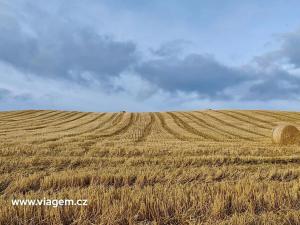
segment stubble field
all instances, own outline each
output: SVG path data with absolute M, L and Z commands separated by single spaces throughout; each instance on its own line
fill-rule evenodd
M 121 224 L 283 224 L 300 224 L 300 145 L 279 146 L 272 143 L 271 139 L 272 127 L 282 123 L 290 123 L 300 127 L 300 113 L 294 112 L 272 111 L 213 110 L 182 112 L 144 113 L 89 113 L 88 112 L 42 111 L 0 112 L 0 224 L 52 224 Z M 88 199 L 88 206 L 12 206 L 11 199 Z

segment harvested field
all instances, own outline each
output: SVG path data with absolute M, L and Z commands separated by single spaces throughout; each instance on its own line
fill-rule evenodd
M 300 113 L 294 112 L 249 110 L 214 110 L 181 112 L 137 113 L 122 112 L 116 113 L 95 113 L 31 110 L 29 111 L 0 112 L 0 224 L 83 224 L 231 224 L 300 224 L 300 145 L 277 145 L 272 142 L 272 129 L 281 124 L 291 124 L 300 129 Z M 61 207 L 41 206 L 12 206 L 11 199 L 44 199 L 88 199 L 88 206 L 65 206 Z

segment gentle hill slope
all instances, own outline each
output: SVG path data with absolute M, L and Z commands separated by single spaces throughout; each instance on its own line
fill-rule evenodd
M 225 110 L 208 110 L 206 111 L 178 112 L 156 113 L 88 113 L 56 111 L 28 111 L 6 112 L 0 113 L 0 135 L 9 142 L 10 138 L 15 141 L 15 137 L 19 137 L 19 141 L 29 142 L 35 140 L 44 144 L 49 142 L 62 141 L 67 142 L 76 138 L 88 141 L 109 140 L 113 141 L 122 139 L 123 141 L 135 143 L 148 142 L 155 142 L 159 139 L 165 141 L 184 141 L 193 142 L 204 141 L 231 142 L 244 140 L 247 141 L 268 141 L 272 128 L 278 124 L 284 122 L 298 124 L 300 117 L 300 113 L 292 112 L 256 111 L 245 111 L 237 110 L 233 111 Z
M 207 111 L 147 113 L 94 113 L 51 111 L 17 111 L 0 113 L 0 224 L 150 224 L 154 221 L 158 224 L 197 224 L 201 222 L 208 224 L 300 224 L 299 204 L 300 200 L 300 147 L 295 145 L 281 147 L 271 143 L 272 127 L 282 123 L 290 123 L 300 127 L 300 113 L 276 111 L 206 110 Z M 24 199 L 57 199 L 88 199 L 89 203 L 87 207 L 52 207 L 26 206 L 12 207 L 10 201 L 12 197 Z

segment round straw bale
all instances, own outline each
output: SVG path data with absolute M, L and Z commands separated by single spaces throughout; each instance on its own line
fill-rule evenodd
M 279 125 L 273 129 L 272 140 L 273 138 L 273 143 L 280 144 L 280 145 L 295 144 L 300 142 L 300 132 L 295 126 L 289 125 L 285 124 L 287 125 Z

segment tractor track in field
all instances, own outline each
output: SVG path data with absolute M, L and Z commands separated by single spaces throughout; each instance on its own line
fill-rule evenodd
M 45 115 L 40 118 L 41 117 L 36 117 L 28 119 L 28 122 L 27 120 L 20 120 L 22 121 L 21 123 L 17 121 L 12 122 L 8 124 L 2 124 L 5 125 L 13 125 L 7 128 L 12 128 L 19 127 L 18 125 L 22 124 L 23 126 L 21 127 L 29 126 L 29 124 L 27 123 L 36 122 L 37 119 L 39 121 L 32 126 L 39 126 L 44 124 L 39 122 L 46 122 L 48 123 L 54 120 L 61 119 L 71 116 L 76 115 L 76 113 L 74 112 L 53 111 L 49 116 L 49 114 Z M 24 121 L 24 123 L 22 122 Z M 56 120 L 55 122 L 57 122 Z M 31 123 L 30 125 L 32 125 Z
M 152 128 L 154 125 L 155 121 L 155 117 L 153 113 L 149 113 L 150 115 L 150 120 L 145 127 L 142 133 L 142 136 L 139 137 L 136 141 L 136 142 L 140 142 L 145 141 L 150 134 L 151 134 Z
M 115 131 L 111 132 L 111 133 L 99 135 L 98 137 L 109 137 L 122 134 L 126 132 L 133 124 L 137 119 L 138 115 L 139 115 L 141 114 L 134 113 L 130 113 L 130 118 L 128 119 L 128 123 L 125 123 L 125 125 Z
M 38 122 L 44 122 L 42 123 L 37 124 L 34 126 L 40 126 L 46 124 L 44 123 L 51 124 L 57 122 L 57 120 L 60 120 L 68 118 L 69 118 L 71 114 L 71 116 L 76 115 L 76 112 L 71 112 L 57 111 L 53 111 L 56 113 L 49 115 L 49 113 L 46 117 L 40 118 L 42 120 Z M 35 119 L 36 118 L 32 119 L 29 121 L 34 121 Z M 26 122 L 28 122 L 27 120 Z
M 78 115 L 78 113 L 76 112 L 72 112 L 65 114 L 58 117 L 55 116 L 60 115 L 60 113 L 53 115 L 47 119 L 45 118 L 43 119 L 43 123 L 38 125 L 35 125 L 29 128 L 23 128 L 25 127 L 29 127 L 25 125 L 22 126 L 18 129 L 16 129 L 17 125 L 13 129 L 2 131 L 3 132 L 7 132 L 26 131 L 34 131 L 46 128 L 52 128 L 70 121 L 72 120 L 74 121 L 78 119 L 78 117 L 72 118 L 73 117 Z M 55 122 L 54 119 L 51 118 L 55 118 Z M 70 119 L 71 118 L 73 119 Z M 68 120 L 69 119 L 71 120 Z
M 127 123 L 125 121 L 125 125 L 118 129 L 114 131 L 104 134 L 98 135 L 94 137 L 90 138 L 88 138 L 88 143 L 87 141 L 84 145 L 85 153 L 86 153 L 94 146 L 100 141 L 106 138 L 112 137 L 115 136 L 120 135 L 127 132 L 136 120 L 138 114 L 136 113 L 130 113 L 130 116 Z M 123 118 L 125 113 L 121 113 Z M 115 127 L 115 125 L 111 127 L 109 128 Z M 118 121 L 121 122 L 122 120 Z
M 259 111 L 256 111 L 257 114 L 259 114 L 273 118 L 274 118 L 280 121 L 285 122 L 295 122 L 297 119 L 293 117 L 291 117 L 287 115 L 278 114 L 277 112 L 260 111 Z M 285 119 L 286 118 L 288 119 Z
M 191 126 L 185 121 L 178 117 L 175 113 L 170 112 L 166 113 L 171 116 L 176 124 L 183 129 L 188 132 L 195 135 L 199 136 L 204 139 L 212 141 L 220 141 L 219 139 L 213 136 L 200 131 Z
M 0 118 L 0 123 L 4 124 L 5 125 L 15 124 L 17 122 L 21 121 L 22 123 L 26 122 L 35 121 L 37 119 L 43 118 L 44 116 L 55 113 L 57 111 L 42 111 L 38 113 L 41 113 L 39 114 L 31 117 L 27 117 L 24 119 L 21 118 L 21 120 L 18 116 L 18 119 L 10 120 L 1 120 Z M 62 111 L 61 113 L 66 113 Z M 29 115 L 35 114 L 33 113 Z M 7 123 L 4 123 L 5 122 Z
M 5 120 L 8 119 L 15 118 L 19 118 L 21 115 L 21 117 L 32 114 L 32 113 L 36 113 L 41 111 L 29 110 L 25 110 L 27 111 L 16 112 L 15 114 L 11 115 L 11 114 L 0 118 L 0 120 L 5 119 Z
M 186 141 L 191 141 L 191 139 L 187 137 L 176 132 L 169 127 L 166 122 L 162 114 L 162 113 L 159 112 L 155 114 L 158 118 L 162 127 L 164 130 L 175 138 L 179 140 Z
M 51 132 L 52 133 L 56 133 L 61 132 L 70 131 L 74 129 L 79 128 L 83 126 L 87 125 L 96 121 L 101 118 L 105 115 L 105 113 L 101 113 L 103 114 L 100 114 L 89 120 L 79 124 L 74 125 L 70 127 L 63 129 Z
M 252 115 L 248 115 L 248 114 L 237 111 L 230 111 L 232 110 L 228 111 L 228 112 L 239 115 L 246 117 L 250 120 L 252 120 L 260 122 L 268 125 L 269 126 L 268 129 L 269 129 L 276 125 L 275 123 L 261 119 L 256 117 Z
M 24 112 L 13 116 L 12 114 L 11 116 L 7 115 L 6 117 L 2 118 L 0 118 L 0 122 L 2 123 L 6 122 L 5 123 L 9 125 L 10 124 L 16 122 L 21 121 L 29 117 L 26 116 L 29 116 L 33 114 L 37 114 L 41 112 L 39 111 L 33 111 L 35 112 L 30 111 L 26 111 Z M 31 118 L 30 116 L 29 118 Z M 26 118 L 23 118 L 24 117 Z
M 57 137 L 53 137 L 45 140 L 44 139 L 42 143 L 44 143 L 61 140 L 61 139 L 65 138 L 69 138 L 76 137 L 82 135 L 88 135 L 91 133 L 96 131 L 100 128 L 106 124 L 108 124 L 116 118 L 119 114 L 117 113 L 113 113 L 110 117 L 103 121 L 99 123 L 96 127 L 90 128 L 90 129 L 74 133 L 64 134 Z M 78 127 L 77 128 L 88 124 L 93 123 L 97 120 L 103 117 L 106 113 L 102 114 L 101 114 L 88 123 L 78 125 L 77 123 Z M 50 132 L 46 133 L 43 133 L 43 135 L 47 135 L 52 133 Z M 108 126 L 111 127 L 113 126 Z M 106 127 L 105 129 L 107 129 Z M 55 132 L 57 132 L 56 130 Z
M 228 113 L 226 113 L 219 111 L 214 111 L 214 112 L 230 117 L 240 122 L 242 122 L 246 124 L 254 125 L 255 127 L 255 124 L 249 122 L 248 120 L 239 118 L 239 117 L 232 115 Z M 239 127 L 239 128 L 245 130 L 243 131 L 248 131 L 250 133 L 263 137 L 268 137 L 268 136 L 259 132 L 252 131 L 252 130 L 240 127 L 232 124 L 232 126 Z M 266 129 L 270 130 L 270 128 L 263 127 L 265 128 L 263 129 Z M 228 124 L 230 124 L 229 122 Z
M 270 126 L 268 127 L 257 123 L 247 117 L 245 118 L 241 117 L 244 115 L 235 114 L 237 113 L 232 113 L 232 111 L 222 111 L 216 110 L 215 112 L 228 116 L 235 119 L 243 122 L 247 124 L 253 125 L 253 126 L 268 130 L 270 130 Z
M 259 133 L 257 133 L 253 131 L 246 129 L 242 127 L 237 126 L 233 124 L 221 119 L 216 116 L 209 114 L 211 113 L 201 112 L 197 111 L 197 113 L 208 116 L 209 117 L 217 121 L 221 124 L 231 128 L 233 129 L 234 127 L 234 129 L 242 131 L 247 133 L 250 134 L 258 136 L 264 136 Z M 247 136 L 247 140 L 252 141 L 256 141 L 252 138 L 248 138 Z M 244 140 L 246 138 L 245 136 Z
M 21 113 L 24 113 L 24 111 L 14 111 L 12 112 L 1 112 L 0 117 L 0 122 L 3 118 L 4 119 L 8 117 L 12 117 L 13 115 L 17 115 Z
M 76 115 L 77 116 L 74 118 L 70 119 L 71 117 L 68 118 L 68 120 L 64 120 L 60 122 L 53 125 L 47 126 L 46 125 L 38 127 L 39 128 L 34 128 L 24 129 L 27 130 L 34 130 L 34 131 L 39 129 L 48 128 L 48 127 L 50 128 L 54 128 L 61 125 L 65 125 L 81 119 L 91 114 L 92 113 L 84 113 L 80 115 L 80 114 L 77 113 L 77 114 L 72 115 L 72 117 Z M 78 114 L 78 117 L 77 115 Z
M 14 126 L 6 127 L 4 128 L 8 128 L 10 129 L 0 131 L 1 134 L 10 132 L 23 131 L 27 128 L 30 127 L 30 128 L 44 126 L 45 126 L 46 123 L 48 128 L 49 124 L 57 123 L 57 120 L 60 120 L 71 117 L 70 116 L 70 114 L 75 115 L 74 113 L 68 113 L 58 112 L 53 115 L 43 117 L 41 121 L 38 121 L 41 123 L 35 124 L 22 124 L 22 126 L 18 126 L 18 124 L 14 123 Z M 64 115 L 61 115 L 62 114 Z M 34 122 L 34 119 L 33 120 Z
M 30 144 L 42 144 L 55 141 L 64 140 L 56 144 L 79 142 L 83 139 L 89 147 L 98 141 L 108 138 L 114 140 L 131 137 L 135 143 L 146 142 L 149 135 L 153 133 L 154 126 L 157 126 L 158 132 L 163 132 L 178 140 L 191 142 L 196 141 L 202 141 L 221 142 L 225 140 L 228 142 L 233 142 L 240 139 L 254 142 L 261 141 L 263 137 L 268 137 L 265 130 L 270 130 L 276 123 L 270 118 L 275 118 L 281 121 L 296 121 L 296 116 L 286 115 L 275 112 L 259 111 L 254 110 L 250 111 L 214 110 L 212 112 L 206 111 L 153 113 L 129 113 L 125 112 L 113 113 L 109 115 L 105 113 L 94 114 L 90 112 L 84 113 L 72 111 L 71 112 L 57 111 L 29 111 L 19 112 L 13 115 L 6 114 L 5 118 L 15 119 L 10 121 L 8 124 L 0 119 L 0 124 L 8 125 L 11 127 L 1 127 L 7 130 L 0 130 L 0 137 L 2 141 L 12 142 L 14 137 L 21 137 L 20 142 L 27 142 Z M 134 134 L 134 138 L 132 138 L 131 134 Z M 112 137 L 119 136 L 115 139 Z M 250 129 L 253 125 L 254 129 Z
M 294 119 L 295 120 L 300 120 L 300 113 L 296 112 L 289 112 L 289 115 L 286 115 Z
M 184 112 L 180 114 L 191 120 L 195 123 L 200 126 L 202 126 L 212 131 L 213 132 L 217 133 L 222 136 L 231 139 L 244 139 L 246 138 L 241 136 L 226 130 L 219 127 L 215 126 L 217 125 L 211 124 L 200 118 L 194 115 L 193 113 Z
M 65 135 L 68 136 L 75 136 L 78 134 L 81 135 L 86 134 L 84 135 L 88 135 L 92 133 L 98 133 L 111 128 L 115 126 L 115 121 L 119 120 L 120 117 L 122 121 L 122 119 L 123 115 L 119 113 L 113 113 L 110 117 L 105 120 L 101 122 L 95 127 L 78 133 L 76 133 L 76 135 Z M 111 124 L 107 127 L 103 128 L 100 128 L 106 125 L 107 124 Z
M 63 136 L 68 138 L 71 137 L 76 137 L 80 135 L 86 135 L 86 140 L 91 140 L 96 139 L 99 137 L 98 132 L 101 135 L 102 132 L 110 129 L 114 127 L 122 121 L 124 117 L 124 113 L 113 113 L 111 117 L 110 117 L 106 120 L 102 122 L 96 127 L 92 129 L 74 134 L 67 134 Z M 111 124 L 110 125 L 104 128 L 100 129 L 99 128 L 107 124 Z M 107 114 L 105 112 L 104 114 L 99 117 L 101 117 Z
M 95 131 L 94 129 L 95 135 L 100 134 L 104 131 L 106 131 L 114 127 L 118 124 L 121 123 L 123 119 L 125 114 L 123 113 L 116 113 L 111 120 L 108 120 L 110 121 L 102 125 L 108 124 L 110 125 L 101 129 L 97 128 Z
M 127 131 L 133 124 L 135 122 L 138 115 L 137 113 L 130 113 L 130 118 L 129 116 L 128 122 L 125 122 L 124 125 L 116 130 L 113 131 L 105 134 L 101 134 L 91 138 L 89 138 L 87 139 L 91 142 L 85 144 L 86 151 L 87 151 L 93 147 L 97 142 L 106 138 L 112 137 L 115 136 L 120 135 L 127 132 Z M 115 127 L 115 125 L 111 127 L 109 128 Z M 124 113 L 123 113 L 121 114 L 126 114 Z
M 112 120 L 111 124 L 112 122 L 112 125 L 116 125 L 121 122 L 124 117 L 124 113 L 120 113 Z

